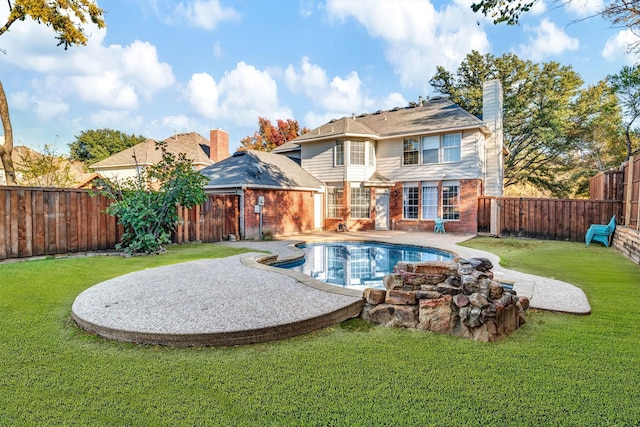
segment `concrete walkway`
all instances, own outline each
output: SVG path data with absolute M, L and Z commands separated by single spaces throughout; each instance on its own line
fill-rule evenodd
M 112 339 L 130 342 L 184 346 L 208 345 L 213 346 L 255 343 L 288 338 L 333 325 L 358 315 L 362 306 L 361 292 L 328 285 L 297 272 L 275 268 L 256 262 L 270 254 L 250 253 L 227 258 L 194 261 L 135 272 L 106 281 L 87 289 L 77 297 L 72 306 L 72 316 L 83 329 Z M 500 267 L 498 257 L 489 253 L 456 245 L 474 236 L 393 231 L 359 233 L 322 232 L 300 235 L 284 241 L 244 241 L 219 243 L 223 245 L 267 251 L 281 260 L 300 256 L 302 251 L 294 247 L 295 243 L 306 241 L 366 240 L 433 247 L 455 253 L 464 258 L 485 257 L 493 262 L 496 279 L 512 282 L 517 293 L 528 297 L 532 308 L 579 314 L 590 314 L 591 308 L 584 293 L 576 286 L 555 280 L 512 271 Z

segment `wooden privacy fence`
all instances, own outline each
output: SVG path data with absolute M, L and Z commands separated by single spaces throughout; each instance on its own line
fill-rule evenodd
M 89 190 L 22 187 L 0 187 L 0 259 L 16 258 L 113 249 L 119 241 L 123 231 L 114 218 L 104 212 L 110 203 L 109 199 L 101 195 L 92 196 Z M 239 197 L 235 195 L 210 195 L 205 203 L 192 209 L 178 209 L 183 219 L 172 237 L 174 242 L 180 243 L 197 241 L 206 242 L 217 242 L 231 234 L 239 235 Z
M 478 232 L 490 232 L 491 212 L 491 199 L 497 203 L 497 229 L 499 235 L 554 240 L 583 241 L 586 231 L 591 224 L 607 224 L 614 214 L 619 220 L 622 210 L 622 202 L 614 200 L 551 199 L 479 197 Z
M 640 211 L 639 207 L 640 191 L 640 156 L 631 156 L 629 160 L 623 165 L 624 180 L 622 220 L 621 223 L 626 226 L 640 231 Z

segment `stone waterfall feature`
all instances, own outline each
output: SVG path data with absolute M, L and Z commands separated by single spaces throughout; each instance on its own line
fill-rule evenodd
M 518 297 L 514 291 L 493 280 L 492 264 L 488 259 L 480 258 L 458 259 L 450 262 L 438 261 L 414 263 L 398 262 L 393 273 L 384 277 L 385 289 L 366 288 L 364 292 L 365 305 L 361 314 L 362 318 L 376 324 L 399 327 L 420 329 L 487 342 L 497 341 L 507 336 L 526 322 L 525 311 L 529 305 L 527 297 Z

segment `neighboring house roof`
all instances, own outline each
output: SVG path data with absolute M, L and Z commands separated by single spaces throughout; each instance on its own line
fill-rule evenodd
M 490 131 L 481 120 L 456 104 L 445 98 L 438 97 L 424 102 L 422 106 L 399 108 L 387 111 L 380 111 L 370 114 L 365 114 L 333 120 L 289 142 L 288 144 L 301 144 L 312 141 L 330 138 L 357 137 L 363 137 L 372 138 L 377 140 L 395 137 L 402 135 L 409 135 L 453 131 L 467 129 L 480 128 L 489 135 Z M 289 145 L 288 149 L 293 149 L 293 145 Z M 278 151 L 283 150 L 279 146 Z
M 323 183 L 300 167 L 297 163 L 285 156 L 268 152 L 252 150 L 237 151 L 230 157 L 203 169 L 199 171 L 209 179 L 207 188 L 271 188 L 294 189 L 308 189 L 321 190 Z
M 162 157 L 162 152 L 156 148 L 156 140 L 148 139 L 140 143 L 135 145 L 117 153 L 90 166 L 93 169 L 98 169 L 122 167 L 128 167 L 138 165 L 151 165 L 159 163 Z M 210 165 L 214 162 L 209 158 L 210 148 L 210 142 L 196 132 L 177 134 L 164 140 L 167 144 L 167 151 L 174 154 L 184 153 L 188 159 L 192 160 L 195 165 Z

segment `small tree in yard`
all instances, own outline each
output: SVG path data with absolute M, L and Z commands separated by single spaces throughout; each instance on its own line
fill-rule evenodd
M 189 209 L 206 201 L 204 190 L 205 177 L 193 168 L 192 161 L 186 158 L 186 154 L 175 155 L 167 151 L 166 142 L 156 142 L 156 149 L 162 150 L 162 160 L 158 164 L 145 168 L 138 168 L 137 176 L 122 181 L 103 179 L 101 183 L 101 193 L 114 201 L 107 209 L 107 213 L 118 218 L 118 222 L 124 226 L 125 230 L 120 243 L 115 248 L 129 254 L 138 253 L 159 253 L 164 250 L 163 245 L 171 242 L 171 232 L 175 230 L 180 218 L 177 213 L 178 205 Z

